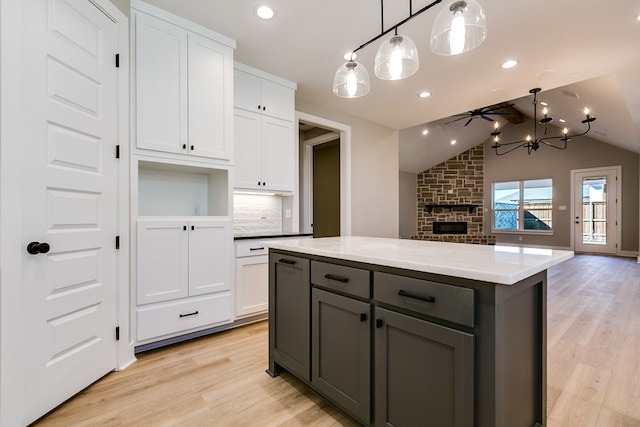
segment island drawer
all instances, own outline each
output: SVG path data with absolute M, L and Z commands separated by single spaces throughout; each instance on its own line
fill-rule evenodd
M 475 327 L 474 302 L 474 290 L 466 288 L 419 279 L 379 272 L 374 272 L 373 298 L 377 301 L 408 310 L 471 327 Z
M 311 261 L 311 283 L 326 289 L 334 290 L 342 292 L 367 299 L 371 297 L 370 284 L 370 271 L 351 267 L 316 261 Z

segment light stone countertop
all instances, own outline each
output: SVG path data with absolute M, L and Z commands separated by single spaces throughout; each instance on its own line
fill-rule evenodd
M 269 240 L 262 243 L 269 248 L 385 266 L 457 277 L 506 285 L 510 285 L 547 269 L 573 257 L 572 251 L 497 245 L 495 246 L 371 237 L 347 236 L 298 240 Z

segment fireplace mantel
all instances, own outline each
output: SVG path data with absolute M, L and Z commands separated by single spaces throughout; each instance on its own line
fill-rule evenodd
M 474 211 L 479 205 L 475 204 L 433 204 L 425 203 L 423 208 L 427 209 L 427 212 L 431 213 L 434 208 L 447 208 L 450 210 L 457 208 L 463 208 L 467 209 L 469 213 L 473 213 Z

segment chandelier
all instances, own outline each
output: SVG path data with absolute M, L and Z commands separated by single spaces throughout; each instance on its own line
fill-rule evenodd
M 542 144 L 561 150 L 567 149 L 567 143 L 573 138 L 582 136 L 586 134 L 590 131 L 591 123 L 597 119 L 591 116 L 588 108 L 584 109 L 585 118 L 580 122 L 587 125 L 587 129 L 583 133 L 573 134 L 569 134 L 568 128 L 564 127 L 561 136 L 547 136 L 548 129 L 548 125 L 553 119 L 548 116 L 548 107 L 545 105 L 542 112 L 543 116 L 539 121 L 537 118 L 537 94 L 542 90 L 539 88 L 534 88 L 529 91 L 533 96 L 533 115 L 534 119 L 533 136 L 529 133 L 524 140 L 509 142 L 500 142 L 499 136 L 501 133 L 498 129 L 499 125 L 497 121 L 494 124 L 494 130 L 489 134 L 493 137 L 494 143 L 492 147 L 497 155 L 503 155 L 513 151 L 519 148 L 526 148 L 529 155 L 534 151 L 538 150 Z M 542 136 L 538 137 L 538 125 L 544 126 L 544 131 Z
M 389 33 L 393 31 L 394 35 L 380 46 L 375 58 L 374 70 L 376 77 L 385 80 L 397 80 L 407 78 L 415 73 L 419 66 L 419 55 L 415 44 L 408 36 L 398 34 L 398 27 L 443 1 L 437 0 L 414 13 L 412 0 L 409 0 L 409 16 L 385 30 L 384 21 L 384 0 L 380 1 L 381 18 L 381 32 L 346 55 L 347 62 L 340 66 L 334 76 L 333 91 L 336 96 L 347 98 L 356 98 L 368 94 L 370 89 L 369 73 L 361 63 L 355 61 L 357 52 Z M 442 9 L 437 16 L 431 31 L 430 45 L 433 52 L 440 55 L 455 55 L 469 51 L 477 47 L 485 40 L 487 32 L 486 19 L 482 7 L 474 0 L 449 0 L 449 6 Z

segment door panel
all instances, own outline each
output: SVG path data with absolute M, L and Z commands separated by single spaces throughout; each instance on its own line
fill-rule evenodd
M 50 243 L 49 253 L 23 254 L 24 317 L 21 321 L 25 334 L 24 361 L 25 419 L 29 422 L 39 417 L 113 369 L 116 363 L 115 327 L 116 323 L 116 257 L 118 165 L 114 155 L 117 142 L 117 70 L 114 64 L 117 42 L 117 25 L 88 1 L 28 0 L 24 3 L 28 23 L 24 28 L 24 67 L 29 70 L 29 84 L 23 88 L 25 127 L 23 145 L 24 153 L 23 200 L 23 247 L 32 241 Z
M 574 249 L 579 252 L 602 253 L 616 253 L 618 241 L 617 236 L 618 170 L 614 167 L 581 171 L 573 171 L 574 195 Z
M 230 276 L 233 250 L 231 245 L 232 239 L 230 226 L 227 221 L 201 220 L 191 220 L 192 229 L 189 236 L 189 296 L 222 291 L 231 289 Z

